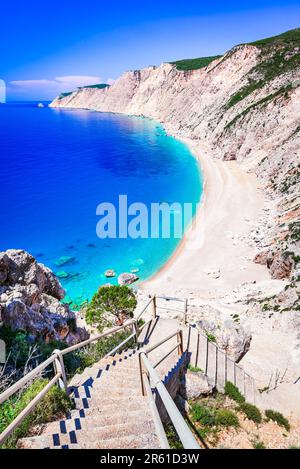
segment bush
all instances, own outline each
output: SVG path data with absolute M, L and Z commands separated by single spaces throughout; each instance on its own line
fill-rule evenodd
M 165 430 L 166 435 L 169 445 L 171 449 L 184 449 L 182 444 L 173 425 L 171 423 L 166 425 Z
M 114 317 L 117 324 L 120 325 L 124 323 L 126 319 L 133 316 L 133 312 L 137 303 L 134 293 L 126 286 L 103 286 L 105 287 L 100 287 L 97 293 L 93 297 L 87 308 L 86 317 L 87 324 L 95 325 L 100 332 L 106 327 L 110 326 L 113 324 L 109 317 L 110 316 Z
M 200 404 L 194 404 L 192 407 L 192 419 L 198 422 L 204 426 L 211 426 L 215 425 L 215 415 L 213 409 L 208 408 L 208 407 L 201 406 Z
M 239 426 L 239 422 L 238 418 L 231 410 L 225 409 L 218 409 L 216 410 L 215 421 L 216 425 L 220 425 L 228 427 L 233 426 L 233 427 L 237 427 Z
M 238 403 L 241 404 L 245 402 L 245 398 L 244 397 L 240 392 L 238 388 L 232 383 L 228 381 L 226 381 L 225 386 L 225 395 L 232 399 Z
M 19 438 L 22 438 L 27 436 L 31 427 L 37 424 L 49 422 L 67 413 L 72 407 L 71 400 L 67 397 L 66 393 L 57 386 L 53 386 L 36 407 L 23 421 L 10 436 L 1 447 L 2 449 L 15 448 Z M 19 396 L 15 396 L 2 404 L 0 410 L 0 433 L 6 428 L 48 383 L 48 380 L 44 379 L 39 379 L 31 385 Z
M 288 431 L 290 430 L 290 425 L 287 419 L 279 412 L 268 409 L 268 410 L 265 411 L 265 414 L 268 420 L 272 420 L 276 422 L 279 425 L 283 427 Z
M 244 402 L 245 403 L 241 403 L 239 409 L 245 414 L 247 418 L 255 422 L 256 423 L 261 423 L 262 419 L 262 416 L 260 410 L 254 405 Z
M 265 444 L 261 441 L 256 441 L 251 444 L 253 444 L 253 448 L 256 449 L 266 449 Z
M 203 374 L 203 370 L 197 366 L 194 366 L 189 363 L 188 366 L 188 370 L 190 370 L 192 372 L 202 372 Z

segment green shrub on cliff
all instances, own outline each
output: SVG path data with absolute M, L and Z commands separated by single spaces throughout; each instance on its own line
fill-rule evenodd
M 222 56 L 219 55 L 215 56 L 203 57 L 192 59 L 185 59 L 172 62 L 170 62 L 171 64 L 176 65 L 177 70 L 184 71 L 194 70 L 202 68 L 207 66 L 213 61 L 221 57 Z
M 238 403 L 241 404 L 245 402 L 245 398 L 244 397 L 240 392 L 238 388 L 232 383 L 228 381 L 225 384 L 225 389 L 224 389 L 226 397 L 227 396 Z
M 261 423 L 262 419 L 262 416 L 260 411 L 256 406 L 249 403 L 243 402 L 245 403 L 241 403 L 239 408 L 246 416 L 249 420 L 251 420 L 256 423 Z
M 126 286 L 102 286 L 93 297 L 87 308 L 86 317 L 87 324 L 95 325 L 99 331 L 103 331 L 104 327 L 111 326 L 115 324 L 120 325 L 124 323 L 129 318 L 133 316 L 133 312 L 137 303 L 134 293 Z
M 37 424 L 46 423 L 57 419 L 63 416 L 72 408 L 72 404 L 66 393 L 57 386 L 53 386 L 35 408 L 23 421 L 9 437 L 1 447 L 3 449 L 15 448 L 18 439 L 28 436 L 31 427 Z M 32 384 L 20 395 L 17 394 L 2 404 L 0 408 L 0 433 L 4 431 L 7 427 L 33 399 L 46 386 L 49 381 L 45 379 L 39 379 Z
M 273 420 L 274 421 L 279 425 L 283 427 L 288 431 L 290 430 L 290 425 L 287 419 L 279 412 L 269 409 L 265 411 L 266 418 L 269 420 Z

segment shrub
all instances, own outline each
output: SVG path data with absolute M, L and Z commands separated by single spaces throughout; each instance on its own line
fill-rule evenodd
M 201 405 L 197 403 L 192 406 L 192 419 L 200 423 L 204 426 L 211 426 L 215 425 L 215 415 L 213 409 Z
M 212 334 L 207 332 L 206 335 L 209 342 L 211 342 L 215 343 L 216 341 L 216 337 Z
M 124 323 L 125 320 L 132 316 L 137 303 L 134 293 L 126 286 L 103 286 L 105 287 L 100 287 L 97 293 L 93 297 L 87 308 L 86 317 L 87 323 L 95 325 L 101 331 L 107 326 L 112 325 L 112 322 L 108 319 L 107 315 L 114 317 L 116 323 L 120 325 Z
M 215 421 L 216 425 L 220 425 L 228 427 L 232 426 L 235 427 L 239 426 L 239 423 L 238 418 L 231 410 L 225 409 L 218 409 L 216 410 Z
M 265 444 L 261 441 L 256 441 L 252 443 L 254 449 L 266 449 Z
M 188 369 L 192 372 L 203 372 L 203 370 L 197 366 L 194 366 L 189 363 L 188 365 Z
M 261 423 L 262 419 L 262 416 L 260 411 L 256 406 L 249 403 L 243 402 L 245 403 L 241 403 L 239 409 L 245 414 L 247 418 L 255 422 L 256 423 Z
M 18 439 L 27 436 L 31 426 L 42 423 L 46 423 L 62 416 L 72 408 L 71 400 L 68 398 L 65 392 L 56 386 L 53 386 L 35 408 L 23 421 L 10 436 L 2 446 L 3 449 L 8 448 L 15 448 L 17 443 Z M 0 433 L 4 430 L 20 413 L 45 386 L 49 381 L 45 379 L 39 379 L 29 386 L 21 395 L 17 395 L 3 403 L 0 409 Z
M 225 393 L 228 397 L 232 399 L 238 403 L 241 404 L 245 402 L 245 398 L 244 397 L 240 392 L 238 388 L 232 383 L 228 381 L 226 381 L 225 386 Z
M 183 446 L 181 442 L 173 425 L 171 423 L 167 425 L 166 424 L 165 430 L 167 439 L 171 449 L 183 449 Z
M 272 420 L 276 422 L 279 425 L 283 427 L 288 431 L 290 430 L 290 425 L 287 419 L 279 412 L 268 409 L 268 410 L 265 411 L 265 414 L 268 420 Z

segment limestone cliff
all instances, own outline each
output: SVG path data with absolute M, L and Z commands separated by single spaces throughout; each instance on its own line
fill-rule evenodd
M 273 277 L 278 278 L 289 277 L 291 273 L 298 275 L 300 228 L 299 224 L 300 206 L 299 186 L 300 160 L 300 28 L 269 39 L 237 46 L 205 67 L 194 70 L 179 70 L 176 64 L 165 63 L 158 67 L 149 67 L 143 70 L 126 72 L 111 86 L 102 89 L 92 88 L 79 89 L 70 94 L 56 98 L 50 106 L 55 107 L 92 109 L 97 111 L 123 113 L 149 117 L 162 122 L 170 133 L 195 139 L 201 148 L 215 157 L 225 160 L 237 159 L 247 170 L 255 172 L 261 179 L 268 194 L 274 201 L 274 210 L 267 225 L 258 229 L 260 252 L 255 261 L 267 264 Z

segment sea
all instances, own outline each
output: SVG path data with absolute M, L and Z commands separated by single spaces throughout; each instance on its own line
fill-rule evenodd
M 139 282 L 151 278 L 170 258 L 182 240 L 171 233 L 170 237 L 133 237 L 98 238 L 97 225 L 100 219 L 96 208 L 103 203 L 113 204 L 117 215 L 119 195 L 127 195 L 128 204 L 143 203 L 150 210 L 152 204 L 190 203 L 193 207 L 191 215 L 185 222 L 186 229 L 196 212 L 196 206 L 201 199 L 203 187 L 202 176 L 198 163 L 186 145 L 169 135 L 160 124 L 147 118 L 79 110 L 51 109 L 46 102 L 42 108 L 34 102 L 0 104 L 0 183 L 2 200 L 0 206 L 0 251 L 11 249 L 23 249 L 31 253 L 37 260 L 50 268 L 58 277 L 66 292 L 65 300 L 75 308 L 79 308 L 90 299 L 100 286 L 107 283 L 116 284 L 118 275 L 124 272 L 132 272 L 139 277 Z M 113 278 L 106 278 L 105 271 L 111 268 L 117 275 Z

